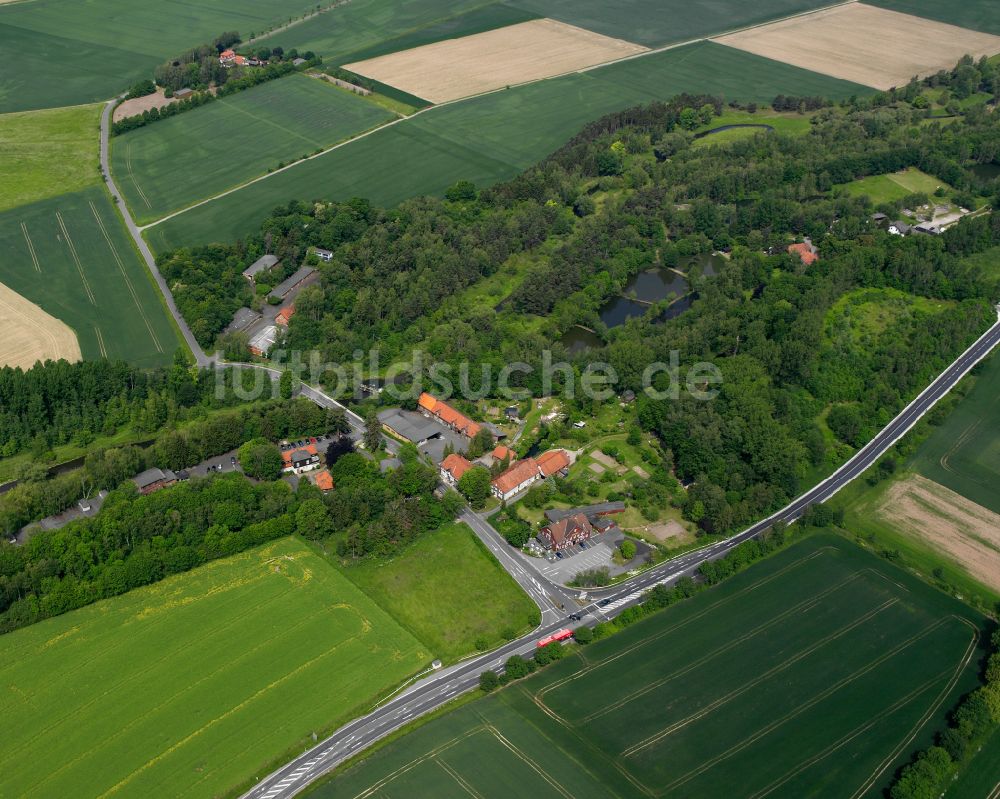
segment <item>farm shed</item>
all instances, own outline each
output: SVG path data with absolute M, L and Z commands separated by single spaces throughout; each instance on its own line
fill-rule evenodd
M 271 291 L 271 295 L 276 296 L 283 299 L 295 289 L 303 285 L 317 274 L 317 270 L 312 267 L 304 266 L 300 268 L 288 278 L 277 286 Z
M 279 259 L 275 255 L 267 254 L 257 260 L 242 273 L 245 278 L 253 282 L 258 274 L 264 271 L 272 268 L 279 263 Z

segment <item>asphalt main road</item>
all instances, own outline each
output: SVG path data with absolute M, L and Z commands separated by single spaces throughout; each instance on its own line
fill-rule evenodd
M 245 799 L 287 799 L 352 756 L 421 715 L 441 706 L 461 693 L 477 686 L 480 672 L 488 669 L 499 670 L 510 655 L 532 653 L 537 639 L 565 626 L 574 627 L 614 616 L 641 601 L 644 593 L 656 585 L 669 585 L 696 572 L 701 563 L 722 557 L 741 543 L 759 535 L 777 521 L 790 522 L 800 517 L 809 506 L 826 501 L 872 466 L 982 359 L 1000 343 L 1000 310 L 998 306 L 998 322 L 979 338 L 864 447 L 828 478 L 809 490 L 778 512 L 726 540 L 676 558 L 616 586 L 590 592 L 591 604 L 577 610 L 584 620 L 571 623 L 558 614 L 559 605 L 572 601 L 566 590 L 533 574 L 505 548 L 498 534 L 477 514 L 467 511 L 462 517 L 543 609 L 543 623 L 536 631 L 493 651 L 444 669 L 418 682 L 360 718 L 348 723 L 316 746 L 268 776 L 243 795 Z

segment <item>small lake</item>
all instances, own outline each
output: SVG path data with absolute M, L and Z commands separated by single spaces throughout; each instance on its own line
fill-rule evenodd
M 630 319 L 645 316 L 651 304 L 673 297 L 674 301 L 656 320 L 661 321 L 675 318 L 688 309 L 697 297 L 685 275 L 695 267 L 705 278 L 718 274 L 726 260 L 722 255 L 715 253 L 704 253 L 684 260 L 676 271 L 668 268 L 653 268 L 639 273 L 631 278 L 624 288 L 622 295 L 612 298 L 599 310 L 599 318 L 609 328 L 620 326 Z M 603 346 L 602 340 L 594 333 L 576 325 L 562 336 L 561 341 L 572 354 Z

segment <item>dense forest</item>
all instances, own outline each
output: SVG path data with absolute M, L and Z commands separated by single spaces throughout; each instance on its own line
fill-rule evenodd
M 518 360 L 537 367 L 546 348 L 582 367 L 591 360 L 608 360 L 620 378 L 618 389 L 640 390 L 643 367 L 679 351 L 683 365 L 710 360 L 724 375 L 716 402 L 639 400 L 639 420 L 668 450 L 662 468 L 688 486 L 684 512 L 706 532 L 721 533 L 756 519 L 798 493 L 806 479 L 838 462 L 872 435 L 951 358 L 995 319 L 998 281 L 963 263 L 963 257 L 1000 244 L 1000 216 L 987 212 L 937 235 L 892 236 L 873 220 L 876 211 L 896 219 L 902 210 L 945 201 L 967 206 L 997 198 L 1000 186 L 972 169 L 1000 158 L 1000 122 L 984 104 L 971 104 L 945 120 L 932 118 L 924 92 L 945 90 L 958 98 L 997 87 L 995 67 L 965 59 L 956 69 L 895 91 L 830 107 L 813 98 L 775 98 L 782 107 L 817 108 L 807 135 L 764 134 L 723 145 L 699 146 L 689 128 L 725 110 L 719 98 L 687 96 L 614 114 L 594 122 L 548 159 L 507 183 L 478 191 L 469 183 L 455 184 L 442 199 L 421 197 L 386 211 L 361 200 L 294 202 L 275 210 L 258 235 L 237 244 L 176 251 L 161 258 L 161 267 L 178 284 L 182 309 L 189 295 L 204 337 L 218 333 L 245 290 L 239 270 L 265 250 L 297 264 L 311 245 L 331 249 L 335 257 L 320 266 L 323 281 L 300 294 L 285 343 L 292 349 L 318 350 L 326 361 L 346 362 L 354 351 L 379 346 L 383 363 L 419 348 L 441 363 L 471 362 L 470 374 Z M 688 311 L 665 321 L 656 303 L 644 317 L 608 330 L 597 311 L 640 271 L 652 267 L 686 267 L 693 255 L 726 252 L 727 262 L 713 278 L 689 272 L 697 297 Z M 880 206 L 845 189 L 844 183 L 916 166 L 943 182 L 937 196 L 914 194 Z M 880 336 L 853 334 L 867 298 L 876 303 L 892 295 L 913 299 L 887 315 Z M 558 339 L 577 324 L 593 329 L 605 346 L 572 356 Z M 500 271 L 513 275 L 507 296 L 469 301 L 468 290 Z M 819 260 L 809 266 L 786 252 L 788 244 L 806 238 L 818 248 Z M 538 395 L 539 369 L 523 383 Z M 919 299 L 935 300 L 932 312 Z
M 5 632 L 159 580 L 164 577 L 292 533 L 335 546 L 341 554 L 387 556 L 417 536 L 454 518 L 460 502 L 454 493 L 436 499 L 437 470 L 418 459 L 415 449 L 402 452 L 403 465 L 384 476 L 373 462 L 355 453 L 342 455 L 329 467 L 338 489 L 325 496 L 307 480 L 302 480 L 295 491 L 284 481 L 253 483 L 237 473 L 196 479 L 141 497 L 130 482 L 111 492 L 99 515 L 73 522 L 62 529 L 35 533 L 22 547 L 0 542 L 0 633 Z M 275 417 L 288 414 L 288 408 L 275 408 Z
M 193 466 L 208 458 L 234 450 L 246 441 L 259 438 L 272 442 L 291 437 L 312 436 L 346 431 L 347 425 L 342 410 L 321 408 L 309 400 L 300 398 L 292 400 L 273 400 L 233 409 L 218 410 L 178 426 L 165 420 L 165 425 L 145 447 L 132 446 L 97 448 L 88 453 L 82 466 L 49 478 L 44 469 L 27 469 L 18 484 L 0 495 L 0 533 L 10 536 L 29 523 L 63 511 L 82 497 L 93 497 L 99 490 L 111 490 L 145 469 L 154 467 L 177 470 Z

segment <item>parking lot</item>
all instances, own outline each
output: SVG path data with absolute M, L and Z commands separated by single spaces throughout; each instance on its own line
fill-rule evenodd
M 610 568 L 614 567 L 613 556 L 616 538 L 621 539 L 621 532 L 607 533 L 595 537 L 586 543 L 586 547 L 570 546 L 561 552 L 562 557 L 550 561 L 546 559 L 532 559 L 540 574 L 552 581 L 562 584 L 570 582 L 579 572 L 606 566 Z

